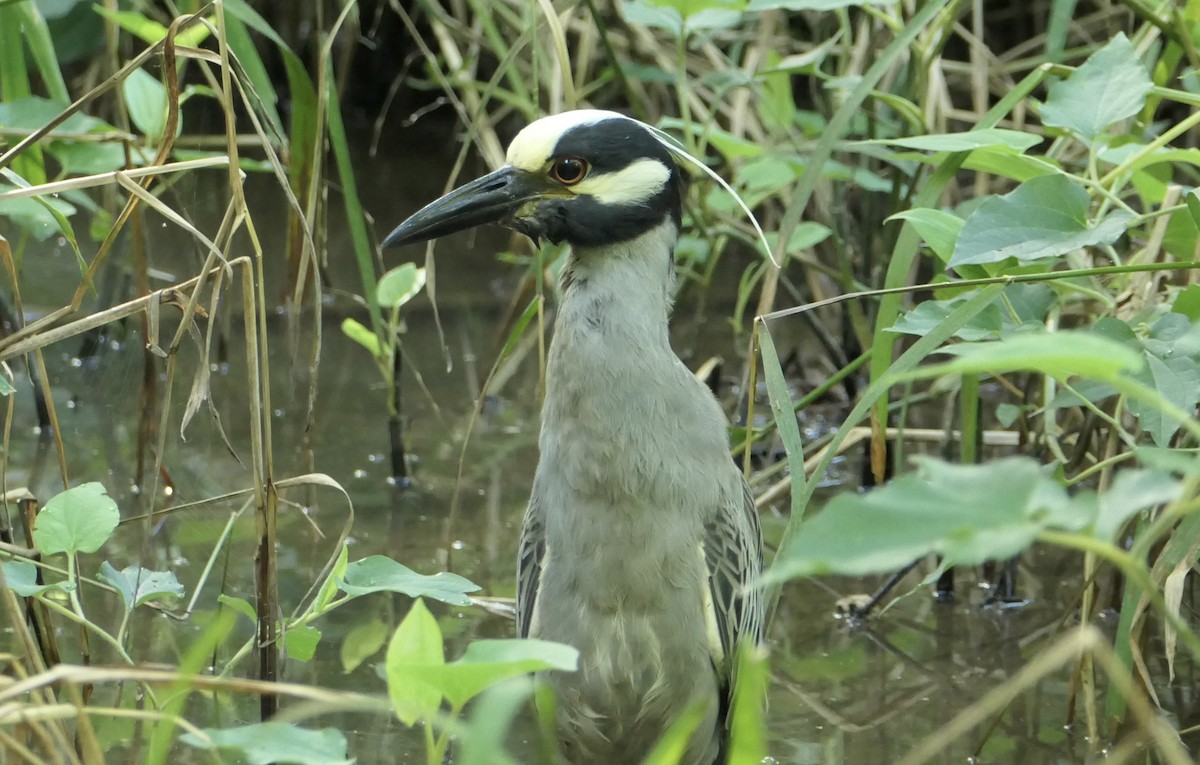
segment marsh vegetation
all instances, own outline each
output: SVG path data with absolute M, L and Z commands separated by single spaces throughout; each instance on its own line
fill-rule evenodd
M 773 614 L 768 657 L 747 667 L 741 693 L 771 700 L 736 717 L 732 763 L 926 763 L 1193 762 L 1199 742 L 1195 563 L 1200 552 L 1200 287 L 1196 271 L 1200 220 L 1200 0 L 1043 0 L 1025 4 L 951 0 L 682 0 L 315 3 L 0 1 L 0 381 L 2 430 L 0 763 L 440 762 L 453 737 L 455 763 L 553 762 L 528 673 L 574 666 L 570 648 L 510 639 L 514 544 L 536 457 L 537 413 L 560 251 L 486 231 L 439 242 L 417 263 L 382 258 L 377 241 L 400 219 L 446 189 L 502 162 L 506 140 L 537 115 L 588 105 L 619 110 L 662 128 L 729 181 L 766 231 L 766 248 L 730 193 L 698 175 L 688 188 L 673 336 L 678 353 L 717 390 L 730 416 L 731 455 L 748 469 L 766 530 Z M 855 618 L 870 592 L 917 561 L 866 618 Z M 674 763 L 687 720 L 665 735 L 655 763 Z

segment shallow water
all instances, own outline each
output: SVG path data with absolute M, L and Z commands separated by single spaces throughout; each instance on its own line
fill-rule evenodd
M 518 269 L 493 258 L 504 237 L 456 238 L 438 246 L 438 300 L 447 350 L 443 352 L 428 299 L 421 296 L 406 312 L 408 365 L 422 374 L 429 396 L 407 375 L 404 398 L 414 486 L 399 492 L 388 479 L 385 391 L 368 356 L 337 329 L 344 315 L 364 316 L 344 297 L 326 305 L 315 417 L 306 433 L 304 411 L 309 381 L 304 363 L 289 354 L 287 315 L 270 318 L 276 478 L 316 471 L 327 473 L 348 491 L 354 503 L 350 558 L 384 553 L 425 574 L 449 568 L 479 583 L 487 596 L 512 596 L 514 546 L 536 458 L 538 382 L 536 356 L 531 354 L 503 389 L 492 394 L 463 452 L 473 401 L 499 346 Z M 1080 591 L 1081 560 L 1055 551 L 1039 551 L 1022 559 L 1019 580 L 1020 607 L 986 607 L 978 570 L 960 571 L 955 603 L 935 603 L 926 587 L 855 629 L 833 615 L 838 597 L 872 591 L 879 580 L 826 579 L 793 583 L 786 589 L 770 633 L 773 675 L 770 705 L 771 752 L 779 763 L 885 763 L 897 760 L 959 712 L 1018 672 L 1033 655 L 1072 627 L 1071 608 Z M 142 362 L 140 321 L 107 332 L 98 355 L 80 359 L 78 339 L 47 350 L 72 481 L 101 480 L 129 517 L 142 511 L 133 489 Z M 228 362 L 216 366 L 213 397 L 236 456 L 227 452 L 208 413 L 201 411 L 182 442 L 176 433 L 197 353 L 185 345 L 173 385 L 164 464 L 174 506 L 249 486 L 248 418 L 239 325 L 233 321 Z M 943 747 L 936 763 L 1074 763 L 1096 758 L 1079 728 L 1067 729 L 1070 671 L 1063 669 L 1019 694 L 1000 716 Z M 190 594 L 235 503 L 227 504 L 166 515 L 152 527 L 127 523 L 104 553 L 119 568 L 134 562 L 175 571 Z M 298 505 L 284 510 L 280 522 L 280 598 L 286 609 L 297 604 L 330 555 L 348 511 L 335 491 L 287 493 Z M 406 598 L 367 596 L 322 620 L 323 639 L 314 662 L 287 662 L 286 680 L 382 693 L 371 659 L 346 675 L 337 656 L 341 638 L 357 624 L 376 617 L 393 626 L 409 605 Z M 732 296 L 716 290 L 698 323 L 685 295 L 674 334 L 693 369 L 713 354 L 728 359 L 727 376 L 739 371 L 746 344 L 728 325 Z M 441 189 L 433 169 L 363 161 L 363 186 L 377 193 L 367 204 L 379 218 L 378 234 Z M 348 716 L 337 721 L 351 738 L 351 753 L 363 763 L 420 762 L 420 736 L 380 717 Z M 44 500 L 61 488 L 51 450 L 35 450 L 33 409 L 27 389 L 19 395 L 8 486 L 28 485 Z M 200 610 L 211 609 L 218 593 L 253 599 L 254 523 L 243 516 L 200 601 Z M 511 635 L 512 622 L 479 609 L 437 608 L 454 657 L 471 637 Z M 198 630 L 165 628 L 165 618 L 147 613 L 134 623 L 134 654 L 169 662 Z M 24 294 L 30 310 L 55 305 L 76 266 L 64 249 L 38 250 L 40 277 Z M 1183 719 L 1196 716 L 1194 667 L 1182 657 L 1170 688 L 1157 649 L 1146 654 L 1163 703 Z M 151 230 L 157 268 L 190 275 L 191 256 L 180 235 L 166 227 Z M 357 280 L 345 232 L 335 227 L 330 234 L 330 272 L 336 289 L 353 291 Z M 257 704 L 249 700 L 230 709 L 197 704 L 190 719 L 211 725 L 253 721 Z M 281 249 L 278 202 L 265 197 L 257 221 L 269 251 Z M 191 199 L 202 210 L 214 200 L 201 182 Z M 926 565 L 895 591 L 908 593 L 930 569 Z M 89 601 L 92 618 L 103 619 L 106 600 Z M 311 339 L 311 317 L 304 315 L 301 347 Z M 408 187 L 403 198 L 392 193 L 396 176 Z M 92 555 L 83 570 L 93 574 L 101 559 Z M 457 487 L 457 516 L 447 522 Z M 419 247 L 397 255 L 420 259 Z M 278 284 L 275 263 L 268 284 Z

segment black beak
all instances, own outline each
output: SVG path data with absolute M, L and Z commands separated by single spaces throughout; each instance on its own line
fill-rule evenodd
M 483 224 L 508 222 L 524 203 L 544 193 L 546 189 L 533 182 L 530 174 L 519 171 L 508 165 L 497 170 L 462 186 L 427 205 L 395 228 L 382 242 L 382 247 L 387 248 L 417 243 L 440 237 Z

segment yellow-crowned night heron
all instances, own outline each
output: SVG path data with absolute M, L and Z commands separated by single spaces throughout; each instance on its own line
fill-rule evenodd
M 540 435 L 540 456 L 519 546 L 517 616 L 519 635 L 568 643 L 581 651 L 578 673 L 553 673 L 547 678 L 557 692 L 559 732 L 568 760 L 576 765 L 636 764 L 681 713 L 707 701 L 707 711 L 683 762 L 693 765 L 714 763 L 726 737 L 736 648 L 762 641 L 764 614 L 760 594 L 745 587 L 762 570 L 761 534 L 753 497 L 730 455 L 724 414 L 708 389 L 691 374 L 670 348 L 667 323 L 675 285 L 673 256 L 681 221 L 680 172 L 669 149 L 642 123 L 612 112 L 582 109 L 541 119 L 522 130 L 509 146 L 506 166 L 455 190 L 414 214 L 386 237 L 384 247 L 420 242 L 484 223 L 499 223 L 538 240 L 570 243 L 550 355 Z

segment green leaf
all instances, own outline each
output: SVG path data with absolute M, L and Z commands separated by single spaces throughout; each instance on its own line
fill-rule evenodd
M 1043 124 L 1070 130 L 1089 140 L 1097 139 L 1112 123 L 1135 116 L 1142 108 L 1153 83 L 1139 59 L 1133 46 L 1123 33 L 1119 33 L 1107 45 L 1094 53 L 1070 77 L 1052 85 L 1041 113 Z
M 110 498 L 100 483 L 90 482 L 67 490 L 50 499 L 35 519 L 33 533 L 35 547 L 44 555 L 60 553 L 92 553 L 99 549 L 108 539 L 118 524 L 120 516 L 116 503 Z
M 1030 179 L 1005 196 L 987 198 L 964 223 L 948 266 L 995 263 L 1010 257 L 1025 261 L 1054 257 L 1088 246 L 1114 242 L 1125 230 L 1133 215 L 1123 210 L 1115 211 L 1092 227 L 1087 219 L 1089 199 L 1086 190 L 1064 175 L 1047 175 Z
M 61 197 L 42 196 L 24 197 L 0 202 L 0 216 L 9 218 L 40 242 L 48 240 L 51 236 L 62 235 L 74 241 L 74 235 L 67 218 L 75 214 L 78 209 Z M 0 182 L 0 194 L 18 187 Z M 5 177 L 9 177 L 5 170 Z
M 1172 305 L 1172 312 L 1182 314 L 1191 322 L 1200 321 L 1200 285 L 1192 284 L 1180 291 Z
M 621 0 L 620 9 L 627 23 L 664 29 L 678 37 L 692 31 L 711 29 L 726 29 L 737 25 L 740 21 L 746 4 L 745 0 Z
M 303 662 L 307 662 L 311 660 L 320 641 L 322 634 L 320 630 L 309 625 L 296 625 L 288 628 L 284 635 L 284 644 L 288 657 Z
M 369 329 L 353 318 L 345 318 L 340 326 L 345 335 L 365 348 L 375 357 L 380 357 L 382 352 L 378 337 Z
M 996 418 L 1003 428 L 1010 428 L 1017 419 L 1023 415 L 1025 411 L 1023 407 L 1008 402 L 1004 402 L 996 405 Z
M 1128 371 L 1137 371 L 1145 367 L 1142 355 L 1124 345 L 1107 338 L 1086 332 L 1074 331 L 1059 331 L 1054 333 L 1032 334 L 1017 334 L 996 342 L 964 343 L 944 348 L 940 351 L 958 356 L 955 360 L 920 368 L 909 375 L 923 378 L 947 374 L 1000 373 L 1022 370 L 1041 372 L 1062 380 L 1075 375 L 1109 381 Z
M 533 639 L 485 639 L 473 641 L 459 660 L 449 664 L 416 664 L 404 667 L 405 676 L 437 688 L 455 709 L 460 708 L 487 688 L 509 678 L 545 670 L 576 671 L 578 663 L 578 650 L 569 645 Z M 389 684 L 392 677 L 389 651 Z
M 0 102 L 0 124 L 7 128 L 31 132 L 39 129 L 54 119 L 69 107 L 69 102 L 49 99 L 33 96 L 29 96 Z M 48 136 L 52 139 L 59 133 L 111 132 L 116 130 L 111 124 L 82 112 L 75 112 L 55 128 Z
M 395 713 L 402 723 L 409 726 L 422 719 L 427 720 L 437 713 L 441 705 L 442 693 L 438 688 L 412 675 L 413 669 L 424 669 L 444 665 L 444 650 L 441 632 L 436 620 L 421 599 L 417 599 L 393 635 L 385 658 L 385 671 L 388 689 Z
M 753 649 L 744 643 L 740 646 L 736 659 L 736 672 L 733 686 L 732 717 L 727 765 L 761 765 L 768 753 L 765 711 L 770 675 L 765 651 Z
M 123 29 L 147 43 L 154 44 L 167 37 L 168 27 L 135 11 L 114 11 L 99 5 L 92 5 L 93 9 L 102 16 L 114 22 Z M 195 23 L 177 35 L 175 41 L 178 46 L 196 47 L 210 35 L 209 26 L 201 23 Z
M 237 751 L 250 765 L 351 765 L 356 761 L 348 756 L 346 736 L 340 731 L 332 728 L 317 730 L 306 729 L 292 724 L 270 722 L 220 729 L 204 728 L 201 735 L 186 733 L 179 737 L 182 742 L 196 748 L 206 750 L 220 749 Z
M 317 595 L 314 599 L 312 609 L 314 613 L 322 613 L 338 592 L 338 582 L 344 578 L 347 566 L 348 556 L 348 545 L 343 543 L 336 561 L 328 576 L 323 583 Z
M 387 272 L 380 280 L 377 286 L 377 298 L 379 305 L 383 308 L 399 308 L 419 293 L 426 283 L 426 273 L 424 268 L 418 268 L 414 263 L 405 263 Z
M 352 597 L 380 591 L 399 592 L 414 598 L 427 597 L 454 605 L 470 605 L 470 600 L 466 594 L 480 590 L 479 586 L 458 575 L 444 572 L 433 575 L 422 575 L 385 556 L 375 555 L 351 563 L 347 566 L 344 579 L 337 586 Z
M 1195 326 L 1185 315 L 1172 312 L 1159 317 L 1149 329 L 1149 333 L 1136 333 L 1122 321 L 1112 318 L 1099 320 L 1093 329 L 1117 334 L 1127 346 L 1142 350 L 1147 363 L 1145 368 L 1132 375 L 1135 379 L 1156 391 L 1162 398 L 1182 411 L 1193 411 L 1200 402 L 1200 327 Z M 1181 425 L 1179 421 L 1165 414 L 1155 403 L 1132 397 L 1128 402 L 1129 409 L 1158 446 L 1167 446 Z
M 750 0 L 747 10 L 757 12 L 777 9 L 795 11 L 831 11 L 851 7 L 864 7 L 890 5 L 894 4 L 897 0 Z
M 967 341 L 998 339 L 1019 331 L 1042 331 L 1044 317 L 1056 300 L 1053 288 L 1043 284 L 1010 284 L 1004 288 L 1005 301 L 990 304 L 955 332 L 954 336 Z M 901 316 L 889 331 L 920 336 L 924 336 L 942 323 L 954 310 L 978 294 L 976 289 L 946 300 L 927 300 Z
M 1157 391 L 1163 398 L 1185 411 L 1193 411 L 1200 397 L 1200 368 L 1195 359 L 1181 356 L 1162 358 L 1147 352 L 1146 357 L 1147 364 L 1144 374 L 1135 376 Z M 1155 444 L 1161 447 L 1168 446 L 1172 438 L 1181 426 L 1180 422 L 1166 415 L 1150 402 L 1132 398 L 1128 403 L 1130 411 L 1139 421 L 1143 429 L 1149 433 Z
M 228 607 L 235 612 L 245 616 L 253 623 L 257 623 L 258 618 L 254 606 L 244 599 L 221 593 L 218 597 L 218 602 Z
M 1138 513 L 1153 506 L 1174 502 L 1182 496 L 1184 487 L 1181 482 L 1166 473 L 1151 470 L 1128 469 L 1117 472 L 1110 488 L 1100 495 L 1098 513 L 1092 528 L 1093 535 L 1105 541 L 1116 542 L 1116 536 L 1127 521 Z
M 148 601 L 165 597 L 182 597 L 185 590 L 173 572 L 144 569 L 135 563 L 119 571 L 106 561 L 99 567 L 98 578 L 114 587 L 121 596 L 126 609 L 131 609 Z
M 1196 189 L 1191 189 L 1185 196 L 1186 205 L 1196 228 L 1200 229 L 1200 196 Z
M 379 619 L 373 617 L 369 620 L 355 626 L 345 637 L 341 642 L 340 651 L 340 656 L 343 672 L 350 673 L 382 648 L 387 642 L 389 635 L 389 626 Z
M 132 71 L 121 84 L 130 118 L 141 132 L 147 137 L 155 141 L 161 140 L 165 126 L 167 114 L 167 90 L 161 81 L 140 68 Z
M 953 255 L 955 244 L 964 225 L 964 220 L 946 211 L 924 208 L 917 208 L 900 212 L 889 217 L 888 221 L 899 219 L 909 223 L 943 263 L 948 263 Z
M 905 475 L 866 494 L 839 494 L 819 513 L 804 521 L 789 548 L 782 550 L 769 575 L 774 580 L 826 573 L 857 575 L 893 571 L 931 552 L 944 556 L 948 564 L 961 565 L 1011 557 L 1032 543 L 1043 526 L 1052 524 L 1071 529 L 1083 528 L 1091 517 L 1086 508 L 1073 504 L 1063 489 L 1034 460 L 1024 457 L 1006 458 L 982 465 L 956 465 L 925 457 L 917 457 L 917 473 Z
M 1187 450 L 1152 447 L 1136 447 L 1133 451 L 1136 458 L 1143 465 L 1159 470 L 1172 472 L 1191 477 L 1200 477 L 1200 461 L 1195 450 Z
M 1021 131 L 999 128 L 990 128 L 957 133 L 931 134 L 908 137 L 866 140 L 853 143 L 861 145 L 886 145 L 932 152 L 952 152 L 971 151 L 982 148 L 999 146 L 1023 152 L 1041 143 L 1043 139 L 1039 136 Z
M 831 235 L 832 231 L 828 227 L 818 223 L 805 221 L 798 224 L 793 230 L 789 237 L 786 252 L 792 255 L 797 255 L 823 241 Z M 778 236 L 777 232 L 766 232 L 767 244 L 773 252 Z
M 74 584 L 66 581 L 47 584 L 37 584 L 37 567 L 33 562 L 14 560 L 0 563 L 0 569 L 2 569 L 7 587 L 20 597 L 33 597 L 50 590 L 69 592 L 74 589 Z
M 6 396 L 16 392 L 16 389 L 10 380 L 5 375 L 0 375 L 0 396 Z

